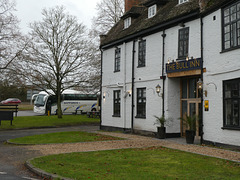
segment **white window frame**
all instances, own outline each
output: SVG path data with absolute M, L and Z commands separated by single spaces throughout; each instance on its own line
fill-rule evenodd
M 187 0 L 179 0 L 179 4 L 183 4 L 184 3 L 189 1 Z
M 131 24 L 131 17 L 129 17 L 125 19 L 124 22 L 124 29 L 127 29 Z
M 157 5 L 156 4 L 151 6 L 148 8 L 148 18 L 151 18 L 156 15 L 157 11 Z

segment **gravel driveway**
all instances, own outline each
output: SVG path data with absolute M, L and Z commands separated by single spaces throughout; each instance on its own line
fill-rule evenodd
M 106 135 L 114 136 L 127 139 L 125 140 L 110 141 L 100 142 L 91 142 L 75 143 L 61 144 L 41 145 L 27 146 L 28 150 L 37 151 L 44 155 L 57 154 L 63 153 L 80 152 L 92 151 L 105 150 L 117 149 L 128 148 L 136 148 L 156 146 L 163 146 L 168 148 L 177 149 L 184 151 L 215 157 L 240 162 L 240 152 L 237 152 L 226 150 L 204 146 L 184 144 L 178 142 L 181 138 L 177 138 L 173 140 L 168 139 L 162 140 L 154 138 L 142 136 L 127 134 L 107 132 L 96 132 Z M 94 132 L 96 131 L 91 131 Z

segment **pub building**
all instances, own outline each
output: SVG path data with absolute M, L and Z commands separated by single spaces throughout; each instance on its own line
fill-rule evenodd
M 240 148 L 240 0 L 125 0 L 125 13 L 106 35 L 101 35 L 102 78 L 101 91 L 102 102 L 101 107 L 101 130 L 120 130 L 128 132 L 140 133 L 152 135 L 157 132 L 154 116 L 163 116 L 169 120 L 166 126 L 166 138 L 185 136 L 186 125 L 181 118 L 197 115 L 196 132 L 195 138 L 202 143 Z

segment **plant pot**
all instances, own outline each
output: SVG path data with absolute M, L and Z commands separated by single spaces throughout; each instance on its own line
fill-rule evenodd
M 165 139 L 166 137 L 166 127 L 157 127 L 157 137 L 160 139 Z
M 193 130 L 187 130 L 185 131 L 186 135 L 186 140 L 187 144 L 193 144 L 194 142 L 195 135 L 195 131 Z

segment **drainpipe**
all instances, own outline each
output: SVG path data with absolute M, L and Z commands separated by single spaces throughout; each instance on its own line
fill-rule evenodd
M 103 100 L 102 102 L 102 78 L 103 70 L 102 72 L 103 62 L 103 51 L 104 50 L 100 49 L 101 53 L 101 83 L 100 81 L 101 86 L 100 91 L 100 96 L 99 100 L 101 104 L 100 105 L 100 111 L 99 109 L 100 113 L 100 129 L 102 129 L 102 106 L 103 108 L 102 104 Z
M 202 61 L 201 68 L 201 78 L 203 82 L 203 61 L 204 63 L 203 58 L 203 20 L 201 15 L 200 20 L 201 25 L 200 23 L 201 29 L 201 57 Z M 201 117 L 202 119 L 200 127 L 201 125 L 200 139 L 201 137 L 200 142 L 202 145 L 203 143 L 203 133 L 204 135 L 203 128 L 203 94 L 202 92 L 201 99 L 201 106 L 202 104 L 201 113 Z
M 124 66 L 123 64 L 124 68 L 124 82 L 123 86 L 124 92 L 124 96 L 123 111 L 123 116 L 124 126 L 123 124 L 124 128 L 124 133 L 126 130 L 126 101 L 127 97 L 125 97 L 125 96 L 127 92 L 126 77 L 126 67 L 127 69 L 126 62 L 126 43 L 123 43 L 123 49 L 124 57 L 123 55 L 124 59 L 123 58 Z
M 132 55 L 132 107 L 131 111 L 132 109 L 131 116 L 131 133 L 135 132 L 134 131 L 134 126 L 133 128 L 134 120 L 134 106 L 135 108 L 134 101 L 134 93 L 135 95 L 134 91 L 135 92 L 134 88 L 135 74 L 135 70 L 134 72 L 135 68 L 135 44 L 136 40 L 133 40 Z
M 159 78 L 163 80 L 163 86 L 162 101 L 162 116 L 165 116 L 165 106 L 164 108 L 165 104 L 165 100 L 164 99 L 165 95 L 164 91 L 165 93 L 165 82 L 166 76 L 164 76 L 164 67 L 165 63 L 164 65 L 165 61 L 165 36 L 166 38 L 165 30 L 163 30 L 162 38 L 163 38 L 162 53 L 162 76 Z

